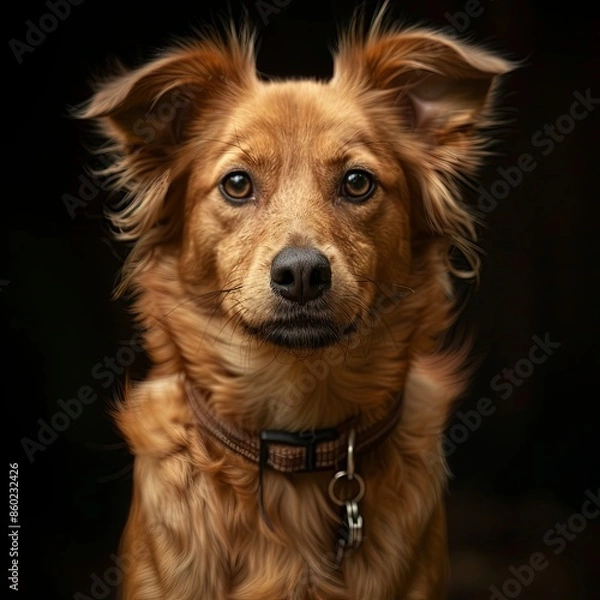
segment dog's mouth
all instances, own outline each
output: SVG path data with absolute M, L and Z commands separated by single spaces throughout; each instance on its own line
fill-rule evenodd
M 358 319 L 342 326 L 336 323 L 331 319 L 318 316 L 313 316 L 308 315 L 297 315 L 286 317 L 278 317 L 265 321 L 259 325 L 252 325 L 244 323 L 246 330 L 252 335 L 262 340 L 283 348 L 294 350 L 314 350 L 334 345 L 342 341 L 357 330 Z

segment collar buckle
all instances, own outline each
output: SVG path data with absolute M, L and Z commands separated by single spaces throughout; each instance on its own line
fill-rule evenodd
M 324 442 L 337 440 L 341 434 L 336 428 L 328 428 L 324 429 L 310 430 L 298 432 L 292 432 L 277 430 L 260 430 L 260 466 L 263 467 L 267 465 L 269 445 L 273 443 L 280 444 L 304 447 L 306 449 L 304 471 L 308 472 L 317 470 L 317 444 Z

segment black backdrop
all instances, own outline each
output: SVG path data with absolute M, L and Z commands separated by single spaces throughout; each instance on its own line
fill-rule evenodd
M 449 493 L 450 536 L 453 564 L 452 599 L 491 598 L 494 584 L 504 597 L 591 599 L 599 582 L 598 523 L 592 504 L 586 504 L 588 517 L 577 517 L 588 498 L 598 495 L 598 422 L 593 411 L 598 400 L 598 210 L 599 59 L 594 40 L 600 28 L 596 6 L 489 0 L 407 2 L 392 2 L 397 15 L 407 21 L 447 27 L 526 62 L 507 81 L 505 90 L 512 123 L 481 181 L 488 200 L 470 199 L 487 209 L 481 242 L 485 252 L 481 288 L 468 294 L 464 322 L 477 330 L 483 361 L 473 386 L 448 430 L 447 455 L 454 476 Z M 125 304 L 109 300 L 124 249 L 109 239 L 101 214 L 105 194 L 92 179 L 81 188 L 89 157 L 84 147 L 84 129 L 67 117 L 68 107 L 88 98 L 90 76 L 103 72 L 112 58 L 136 65 L 176 35 L 186 35 L 224 12 L 225 3 L 72 0 L 72 4 L 38 0 L 11 4 L 10 18 L 5 10 L 4 124 L 10 131 L 5 148 L 4 193 L 1 218 L 10 261 L 0 272 L 0 301 L 8 332 L 2 341 L 8 463 L 19 463 L 19 597 L 52 599 L 112 597 L 121 567 L 114 555 L 130 498 L 130 458 L 107 415 L 110 402 L 123 379 L 121 365 L 130 363 L 133 376 L 144 371 L 144 358 L 130 342 L 133 332 Z M 300 0 L 232 1 L 230 9 L 236 16 L 245 8 L 260 30 L 259 68 L 269 74 L 327 77 L 332 67 L 328 49 L 335 37 L 335 22 L 347 20 L 354 3 L 348 0 L 324 1 L 316 7 Z M 527 569 L 518 570 L 538 551 L 548 559 L 529 581 Z M 85 200 L 71 215 L 64 201 L 69 196 Z M 81 414 L 69 400 L 79 394 L 85 402 Z M 474 415 L 482 397 L 488 414 Z M 55 416 L 71 407 L 67 421 Z M 44 428 L 53 419 L 57 435 Z M 576 118 L 568 117 L 577 98 Z

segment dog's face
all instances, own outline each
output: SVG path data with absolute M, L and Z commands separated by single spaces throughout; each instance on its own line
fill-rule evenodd
M 348 100 L 336 86 L 310 82 L 258 83 L 253 91 L 243 94 L 214 129 L 211 138 L 191 165 L 182 258 L 186 280 L 200 288 L 210 281 L 209 289 L 233 289 L 223 298 L 223 309 L 235 318 L 250 334 L 284 347 L 314 348 L 337 342 L 356 329 L 372 303 L 377 281 L 406 281 L 410 263 L 409 230 L 409 196 L 406 179 L 392 143 L 357 103 Z
M 118 224 L 150 249 L 154 245 L 175 248 L 181 277 L 192 298 L 212 293 L 220 294 L 215 308 L 249 335 L 280 347 L 313 349 L 338 343 L 359 329 L 382 284 L 404 291 L 416 278 L 415 258 L 431 240 L 445 240 L 444 253 L 452 243 L 467 247 L 472 220 L 456 199 L 452 176 L 469 174 L 476 165 L 481 145 L 478 128 L 489 117 L 488 106 L 494 77 L 509 68 L 505 61 L 426 31 L 373 35 L 363 41 L 346 41 L 336 58 L 334 77 L 328 82 L 298 81 L 269 82 L 257 79 L 250 41 L 202 42 L 176 51 L 139 70 L 105 84 L 83 115 L 102 119 L 105 132 L 123 147 L 119 167 L 123 179 L 136 187 L 137 196 Z

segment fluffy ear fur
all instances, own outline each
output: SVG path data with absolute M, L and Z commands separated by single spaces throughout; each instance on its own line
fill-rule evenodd
M 123 293 L 130 283 L 131 267 L 137 262 L 146 260 L 153 245 L 174 238 L 180 233 L 181 223 L 179 212 L 186 170 L 193 155 L 189 142 L 210 130 L 211 123 L 226 116 L 241 90 L 252 86 L 256 79 L 254 36 L 248 29 L 239 32 L 232 31 L 228 36 L 208 38 L 176 46 L 137 70 L 125 71 L 99 83 L 90 101 L 76 112 L 77 118 L 93 120 L 108 144 L 102 150 L 109 158 L 109 166 L 96 173 L 109 181 L 115 189 L 125 191 L 125 196 L 110 215 L 117 239 L 137 242 L 125 263 L 122 281 L 115 294 Z
M 407 148 L 402 157 L 410 165 L 419 185 L 423 199 L 426 222 L 434 235 L 448 236 L 466 255 L 473 267 L 473 273 L 477 271 L 477 257 L 472 247 L 475 236 L 473 218 L 457 200 L 456 179 L 474 172 L 484 154 L 488 140 L 483 132 L 495 123 L 493 108 L 497 78 L 514 67 L 511 63 L 476 46 L 457 41 L 441 33 L 424 29 L 384 29 L 379 18 L 367 34 L 361 36 L 355 29 L 343 37 L 335 57 L 333 82 L 359 98 L 373 111 L 392 112 L 404 137 L 398 144 Z
M 128 72 L 122 72 L 98 85 L 96 92 L 91 99 L 77 114 L 79 118 L 96 120 L 101 126 L 101 132 L 119 145 L 120 149 L 130 154 L 136 151 L 156 151 L 159 147 L 164 151 L 185 141 L 186 127 L 194 117 L 201 113 L 203 106 L 221 101 L 234 89 L 248 85 L 255 76 L 254 41 L 252 34 L 243 32 L 223 39 L 210 38 L 197 42 L 179 45 L 142 67 Z
M 394 102 L 406 128 L 420 136 L 424 142 L 436 147 L 437 152 L 453 150 L 457 164 L 464 168 L 464 160 L 471 158 L 468 153 L 473 147 L 463 143 L 464 137 L 489 124 L 492 117 L 493 90 L 497 77 L 511 70 L 512 66 L 509 62 L 475 46 L 456 41 L 440 33 L 418 29 L 386 32 L 374 27 L 361 41 L 356 34 L 350 34 L 342 41 L 335 59 L 334 81 L 340 85 L 388 92 L 389 101 Z

